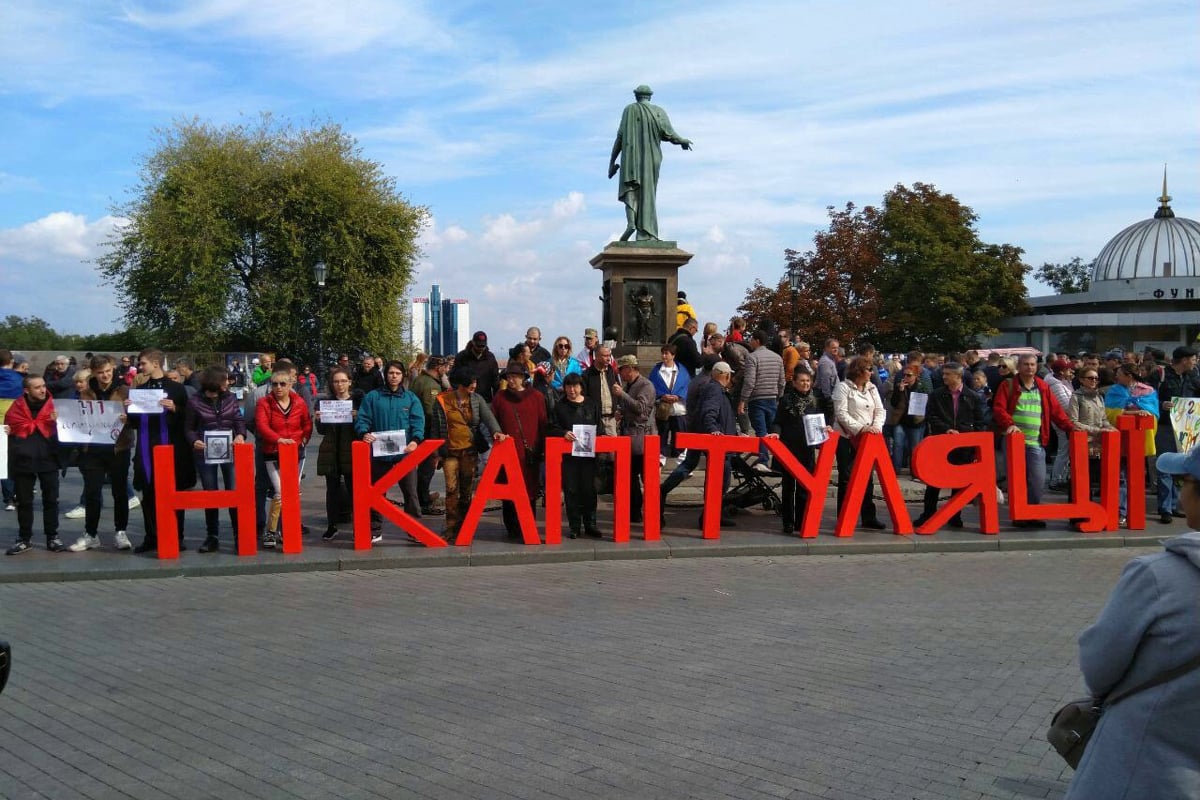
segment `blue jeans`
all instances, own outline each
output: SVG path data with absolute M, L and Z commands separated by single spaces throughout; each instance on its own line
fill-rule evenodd
M 898 423 L 893 429 L 893 442 L 892 457 L 894 469 L 899 473 L 912 451 L 923 440 L 925 433 L 924 426 L 909 427 Z
M 1070 454 L 1069 433 L 1055 428 L 1057 440 L 1057 452 L 1051 469 L 1051 484 L 1067 484 L 1070 479 Z
M 750 399 L 747 404 L 747 413 L 750 419 L 751 426 L 756 436 L 762 437 L 769 433 L 771 425 L 775 422 L 777 410 L 777 400 L 773 398 Z M 763 459 L 767 458 L 768 452 L 765 445 L 760 445 L 759 456 Z
M 1039 504 L 1042 500 L 1046 479 L 1046 458 L 1045 449 L 1039 445 L 1032 446 L 1026 441 L 1025 446 L 1026 477 L 1028 501 L 1032 504 Z
M 1173 476 L 1159 471 L 1157 475 L 1157 501 L 1159 514 L 1177 512 L 1179 508 L 1179 490 L 1175 484 Z
M 213 464 L 206 464 L 202 458 L 196 460 L 196 469 L 202 488 L 206 491 L 214 491 L 218 489 L 218 474 L 225 489 L 229 490 L 234 488 L 234 467 L 233 463 Z M 211 508 L 204 509 L 206 525 L 206 536 L 214 538 L 218 536 L 219 516 L 219 509 Z M 235 537 L 237 532 L 237 508 L 229 508 L 229 514 Z

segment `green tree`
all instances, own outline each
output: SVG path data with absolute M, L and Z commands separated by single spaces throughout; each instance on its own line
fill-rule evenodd
M 896 349 L 919 348 L 947 351 L 962 350 L 978 345 L 979 337 L 996 333 L 999 318 L 1026 312 L 1024 277 L 1030 268 L 1020 260 L 1024 250 L 1008 244 L 992 245 L 981 241 L 975 227 L 977 214 L 954 197 L 928 184 L 914 183 L 912 189 L 899 184 L 885 195 L 878 221 L 882 262 L 875 282 L 884 302 L 879 324 L 888 330 L 887 346 Z
M 1039 281 L 1051 287 L 1060 295 L 1087 292 L 1089 288 L 1091 276 L 1095 262 L 1083 263 L 1081 257 L 1075 257 L 1069 262 L 1062 264 L 1044 263 L 1034 271 L 1034 277 Z
M 418 252 L 416 241 L 428 211 L 405 200 L 377 163 L 364 159 L 355 141 L 334 124 L 297 130 L 264 114 L 256 123 L 218 127 L 194 119 L 157 132 L 159 141 L 141 165 L 140 181 L 129 201 L 113 209 L 129 222 L 114 235 L 97 266 L 127 301 L 126 320 L 132 325 L 162 332 L 161 346 L 200 350 L 268 348 L 300 357 L 315 353 L 318 330 L 327 349 L 365 348 L 375 352 L 400 352 L 402 317 L 399 300 L 407 293 Z M 321 260 L 328 266 L 327 288 L 318 292 L 312 267 Z
M 57 333 L 47 322 L 36 316 L 22 317 L 15 315 L 8 315 L 0 324 L 0 347 L 11 350 L 54 350 L 67 348 L 65 337 Z

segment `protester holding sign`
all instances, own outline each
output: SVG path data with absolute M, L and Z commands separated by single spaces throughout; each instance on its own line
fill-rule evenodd
M 318 398 L 316 417 L 316 429 L 322 436 L 317 458 L 317 474 L 325 478 L 327 526 L 322 538 L 326 541 L 334 539 L 338 533 L 337 524 L 351 521 L 352 473 L 352 444 L 355 439 L 354 420 L 363 399 L 362 393 L 352 389 L 352 379 L 348 368 L 336 367 L 329 372 L 328 383 L 329 393 Z M 350 414 L 344 414 L 345 404 L 350 404 Z
M 827 434 L 833 430 L 825 424 L 821 400 L 813 390 L 813 376 L 811 370 L 801 365 L 793 369 L 792 381 L 785 387 L 770 436 L 781 440 L 803 467 L 811 472 L 815 466 L 815 450 L 806 432 L 806 418 L 815 415 L 820 417 L 820 429 Z M 776 468 L 782 475 L 782 530 L 784 534 L 791 534 L 800 530 L 809 503 L 809 493 L 787 469 L 781 469 L 777 463 Z
M 137 448 L 134 459 L 134 486 L 143 493 L 141 505 L 146 533 L 144 539 L 134 552 L 143 553 L 157 550 L 158 523 L 156 501 L 156 479 L 153 463 L 153 451 L 156 446 L 167 445 L 173 448 L 176 492 L 190 489 L 195 483 L 194 463 L 184 430 L 187 393 L 181 384 L 167 378 L 163 369 L 164 353 L 152 348 L 141 351 L 137 363 L 140 378 L 145 380 L 124 400 L 130 425 L 137 431 Z M 134 396 L 138 391 L 158 394 L 161 399 L 151 405 L 134 406 Z M 183 549 L 184 511 L 178 509 L 176 516 L 181 551 Z
M 1166 367 L 1157 391 L 1160 404 L 1159 426 L 1156 438 L 1156 450 L 1160 453 L 1178 452 L 1179 448 L 1171 413 L 1176 398 L 1200 398 L 1200 378 L 1195 371 L 1197 351 L 1189 347 L 1178 347 L 1173 351 L 1171 364 Z M 1157 501 L 1161 524 L 1169 524 L 1172 518 L 1185 516 L 1180 508 L 1178 490 L 1173 476 L 1159 472 L 1157 479 Z
M 80 467 L 84 480 L 85 533 L 70 548 L 76 552 L 99 547 L 99 525 L 103 504 L 103 488 L 106 481 L 110 484 L 114 510 L 115 543 L 118 550 L 129 550 L 133 547 L 126 533 L 132 503 L 128 484 L 134 433 L 124 412 L 124 402 L 128 395 L 128 388 L 116 373 L 116 363 L 110 355 L 99 355 L 90 361 L 91 376 L 85 390 L 81 391 L 80 398 L 102 408 L 88 409 L 97 413 L 91 415 L 97 421 L 112 420 L 108 425 L 101 425 L 89 442 L 81 448 Z
M 403 383 L 408 368 L 400 361 L 389 361 L 384 374 L 385 386 L 366 393 L 355 422 L 355 431 L 367 443 L 375 443 L 378 434 L 402 433 L 405 437 L 405 446 L 401 451 L 389 454 L 372 455 L 372 481 L 378 481 L 398 462 L 414 450 L 425 437 L 425 416 L 420 400 L 414 393 L 405 389 Z M 417 489 L 417 470 L 411 470 L 399 481 L 404 500 L 404 511 L 412 517 L 419 519 L 422 515 Z M 372 544 L 382 542 L 382 519 L 378 512 L 371 511 Z
M 230 390 L 230 376 L 226 367 L 210 366 L 199 375 L 199 391 L 189 399 L 186 414 L 186 435 L 193 448 L 197 472 L 203 489 L 209 491 L 218 490 L 218 472 L 226 490 L 234 489 L 234 472 L 231 454 L 212 454 L 212 443 L 214 435 L 223 434 L 236 445 L 245 442 L 246 429 L 238 400 Z M 206 539 L 199 549 L 201 553 L 217 552 L 219 545 L 218 531 L 219 509 L 205 508 Z M 231 506 L 229 513 L 233 529 L 237 531 L 237 510 Z

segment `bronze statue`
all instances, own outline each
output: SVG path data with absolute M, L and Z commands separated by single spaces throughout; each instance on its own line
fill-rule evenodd
M 640 343 L 655 341 L 653 321 L 658 316 L 655 312 L 655 298 L 648 287 L 642 286 L 638 292 L 631 297 L 630 301 L 634 308 L 635 318 L 636 341 Z
M 636 240 L 659 240 L 656 205 L 656 192 L 662 157 L 660 140 L 679 145 L 685 150 L 691 150 L 691 141 L 681 137 L 674 131 L 665 110 L 649 102 L 653 93 L 648 85 L 640 85 L 634 91 L 636 101 L 624 109 L 610 159 L 608 177 L 612 178 L 620 170 L 618 197 L 626 206 L 627 228 L 620 240 L 625 242 L 636 233 Z

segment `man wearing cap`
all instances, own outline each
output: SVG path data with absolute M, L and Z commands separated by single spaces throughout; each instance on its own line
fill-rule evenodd
M 656 395 L 653 384 L 641 375 L 636 355 L 630 354 L 618 358 L 618 374 L 621 380 L 612 386 L 612 394 L 621 411 L 620 434 L 631 438 L 631 449 L 636 461 L 644 452 L 644 436 L 655 434 L 656 428 L 653 412 Z M 642 470 L 635 468 L 630 483 L 629 492 L 631 512 L 631 519 L 635 522 L 641 521 L 643 497 L 641 481 Z
M 686 404 L 688 410 L 687 421 L 687 430 L 691 432 L 728 436 L 737 435 L 737 428 L 730 399 L 726 393 L 732 382 L 732 368 L 724 360 L 713 363 L 709 374 L 703 374 L 690 383 Z M 701 450 L 691 449 L 686 457 L 665 480 L 660 489 L 660 501 L 665 509 L 667 495 L 698 466 Z M 726 456 L 722 464 L 722 496 L 728 493 L 731 477 L 730 457 Z M 722 527 L 732 527 L 736 524 L 721 513 L 722 509 L 717 509 Z M 703 527 L 703 511 L 698 526 Z M 706 469 L 713 469 L 712 463 L 706 463 Z
M 626 207 L 627 228 L 620 239 L 625 242 L 636 233 L 636 240 L 658 240 L 656 193 L 662 157 L 660 142 L 665 141 L 681 146 L 685 150 L 691 150 L 691 141 L 679 136 L 673 129 L 665 111 L 649 102 L 653 93 L 650 87 L 643 84 L 634 89 L 635 102 L 624 109 L 610 157 L 608 175 L 610 179 L 619 172 L 618 198 Z
M 463 367 L 476 377 L 476 392 L 486 401 L 490 403 L 494 398 L 499 388 L 499 368 L 497 360 L 488 346 L 488 335 L 481 330 L 475 332 L 466 347 L 454 359 L 455 368 Z
M 595 352 L 600 343 L 598 332 L 595 328 L 586 328 L 584 332 L 584 343 L 583 347 L 575 357 L 585 370 L 591 367 L 595 359 Z
M 410 389 L 417 397 L 421 404 L 427 421 L 432 420 L 437 397 L 443 391 L 442 379 L 446 372 L 445 359 L 439 356 L 430 356 L 426 361 L 423 369 L 411 383 Z M 434 499 L 430 492 L 430 485 L 437 467 L 437 458 L 431 457 L 421 461 L 417 471 L 417 495 L 424 515 L 438 515 L 444 512 L 435 506 Z M 429 438 L 439 438 L 431 434 Z
M 1175 398 L 1191 398 L 1200 397 L 1200 377 L 1196 373 L 1197 352 L 1194 348 L 1180 346 L 1173 351 L 1171 363 L 1166 369 L 1158 389 L 1160 404 L 1159 425 L 1156 435 L 1155 447 L 1158 453 L 1174 453 L 1178 451 L 1178 443 L 1171 419 L 1170 413 Z M 1185 517 L 1180 508 L 1179 493 L 1173 475 L 1159 471 L 1157 477 L 1157 497 L 1159 521 L 1164 524 L 1170 523 L 1173 517 Z
M 539 486 L 540 465 L 548 424 L 547 404 L 539 392 L 526 388 L 526 371 L 524 366 L 517 362 L 510 362 L 506 368 L 506 389 L 497 393 L 492 403 L 492 410 L 503 434 L 515 441 L 517 450 L 520 455 L 525 487 L 531 506 L 535 504 Z M 502 501 L 502 517 L 509 539 L 522 539 L 522 533 L 515 505 L 509 501 Z

